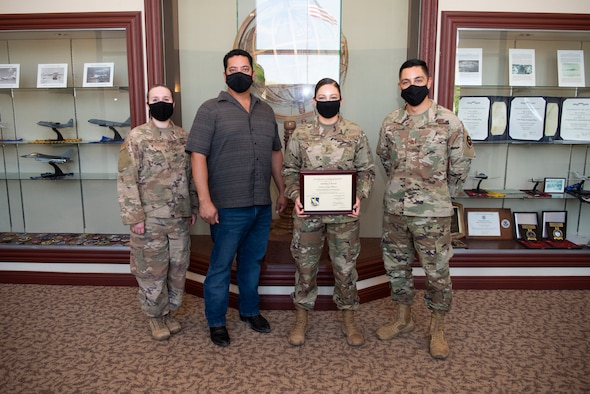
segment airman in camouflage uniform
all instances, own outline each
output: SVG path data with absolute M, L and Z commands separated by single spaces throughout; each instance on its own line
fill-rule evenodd
M 180 331 L 181 325 L 170 313 L 181 306 L 190 256 L 190 239 L 189 226 L 195 222 L 198 209 L 198 202 L 195 190 L 191 182 L 191 169 L 189 155 L 184 151 L 188 133 L 169 119 L 172 114 L 173 100 L 171 91 L 165 86 L 155 86 L 147 93 L 151 116 L 150 121 L 131 130 L 120 149 L 117 186 L 122 222 L 131 226 L 131 251 L 130 266 L 139 286 L 138 296 L 142 310 L 148 316 L 153 338 L 159 340 L 166 339 L 173 333 Z
M 296 278 L 295 289 L 292 295 L 297 312 L 297 322 L 289 337 L 289 342 L 294 345 L 303 345 L 307 319 L 307 311 L 313 309 L 318 293 L 316 278 L 321 254 L 326 236 L 335 279 L 333 299 L 337 306 L 343 313 L 348 343 L 353 346 L 361 345 L 365 341 L 362 335 L 354 325 L 353 314 L 359 303 L 356 285 L 357 280 L 356 261 L 360 251 L 359 224 L 360 199 L 368 197 L 375 177 L 373 156 L 366 136 L 358 125 L 341 117 L 338 113 L 341 98 L 338 84 L 330 79 L 324 79 L 317 84 L 315 98 L 319 114 L 313 122 L 298 126 L 294 131 L 288 143 L 283 166 L 283 172 L 287 197 L 295 201 L 293 236 L 291 246 L 292 255 L 296 263 Z M 352 215 L 306 215 L 301 211 L 299 170 L 356 170 L 356 201 Z M 331 111 L 322 111 L 322 106 L 327 103 L 336 107 Z
M 406 106 L 391 113 L 383 120 L 377 151 L 388 177 L 384 198 L 384 210 L 382 244 L 384 266 L 391 285 L 391 298 L 398 307 L 392 322 L 378 329 L 377 336 L 381 339 L 390 339 L 402 333 L 412 331 L 414 327 L 410 309 L 415 293 L 412 272 L 412 264 L 416 252 L 426 275 L 425 303 L 431 312 L 430 352 L 433 357 L 443 359 L 450 353 L 443 332 L 443 316 L 451 309 L 452 291 L 449 267 L 449 261 L 453 254 L 451 235 L 452 197 L 460 190 L 468 174 L 474 151 L 471 140 L 461 121 L 450 111 L 438 105 L 427 97 L 432 81 L 428 74 L 428 68 L 423 61 L 415 59 L 405 62 L 401 67 L 399 84 Z

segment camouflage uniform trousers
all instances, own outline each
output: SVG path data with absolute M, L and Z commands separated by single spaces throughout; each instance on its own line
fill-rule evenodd
M 335 280 L 333 299 L 339 310 L 353 310 L 358 307 L 359 301 L 356 285 L 358 277 L 356 266 L 356 261 L 360 251 L 359 220 L 345 223 L 323 223 L 321 217 L 312 217 L 310 218 L 294 218 L 293 236 L 291 246 L 291 252 L 296 264 L 295 289 L 291 295 L 296 305 L 308 310 L 313 310 L 318 293 L 317 276 L 321 254 L 326 237 Z
M 160 317 L 172 310 L 177 310 L 181 305 L 185 286 L 186 274 L 190 261 L 190 243 L 189 218 L 152 218 L 148 217 L 145 221 L 145 230 L 144 234 L 131 233 L 131 257 L 130 261 L 131 273 L 135 276 L 139 286 L 138 297 L 142 309 L 147 316 L 154 317 Z
M 412 265 L 416 253 L 425 272 L 425 303 L 430 311 L 444 314 L 450 311 L 452 298 L 452 286 L 449 267 L 449 261 L 453 254 L 450 231 L 451 217 L 420 217 L 393 215 L 386 212 L 383 219 L 383 232 L 381 244 L 385 270 L 391 286 L 391 297 L 394 302 L 409 305 L 413 303 L 415 292 L 412 270 Z

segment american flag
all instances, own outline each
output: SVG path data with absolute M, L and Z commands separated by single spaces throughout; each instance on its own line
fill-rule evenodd
M 337 19 L 331 15 L 314 0 L 308 3 L 308 16 L 318 18 L 329 23 L 333 25 L 337 25 L 338 23 Z

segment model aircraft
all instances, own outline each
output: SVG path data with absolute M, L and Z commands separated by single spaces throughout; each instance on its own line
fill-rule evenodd
M 543 192 L 540 192 L 536 189 L 538 188 L 540 184 L 544 182 L 544 179 L 539 179 L 531 178 L 530 181 L 535 183 L 532 190 L 528 191 L 524 191 L 526 192 L 530 192 L 530 194 L 535 195 L 541 194 Z
M 38 176 L 33 176 L 29 178 L 33 180 L 40 179 L 57 180 L 65 178 L 67 176 L 73 176 L 73 172 L 68 173 L 64 173 L 55 163 L 51 162 L 48 163 L 54 168 L 54 172 L 53 173 L 49 172 L 42 173 Z
M 30 158 L 34 158 L 35 160 L 47 163 L 55 163 L 62 164 L 71 161 L 71 157 L 73 153 L 73 149 L 67 151 L 62 155 L 49 155 L 36 152 L 32 152 L 26 155 L 22 155 L 21 157 Z
M 52 128 L 52 129 L 57 135 L 57 139 L 58 141 L 62 141 L 64 140 L 63 136 L 59 130 L 58 129 L 64 128 L 73 127 L 73 120 L 72 118 L 66 123 L 55 122 L 45 121 L 38 121 L 37 124 L 41 126 L 48 127 Z
M 126 127 L 130 126 L 130 118 L 129 118 L 123 122 L 119 122 L 99 119 L 89 119 L 88 122 L 103 127 L 108 127 L 114 133 L 114 137 L 111 141 L 122 141 L 123 139 L 119 132 L 117 131 L 115 127 Z
M 54 171 L 53 173 L 49 172 L 43 173 L 38 176 L 31 177 L 31 179 L 51 179 L 53 180 L 62 179 L 66 176 L 72 176 L 74 173 L 65 173 L 61 170 L 57 164 L 61 164 L 65 163 L 70 162 L 74 151 L 71 148 L 62 155 L 49 155 L 36 152 L 33 152 L 26 155 L 22 155 L 21 157 L 29 158 L 33 158 L 38 161 L 47 163 L 53 167 Z
M 476 188 L 472 189 L 473 192 L 480 193 L 485 193 L 486 191 L 481 189 L 480 187 L 483 180 L 488 179 L 488 177 L 486 174 L 482 173 L 479 173 L 475 175 L 474 178 L 479 179 Z
M 590 181 L 590 176 L 581 174 L 579 171 L 573 171 L 572 173 L 576 179 L 580 181 L 574 184 L 569 185 L 565 188 L 565 192 L 576 197 L 581 201 L 586 203 L 590 203 L 590 189 L 587 188 L 588 183 L 585 181 Z

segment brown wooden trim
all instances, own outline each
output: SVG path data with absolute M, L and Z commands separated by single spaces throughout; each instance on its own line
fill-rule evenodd
M 422 10 L 420 26 L 420 34 L 419 57 L 426 62 L 429 68 L 429 72 L 431 76 L 436 75 L 437 64 L 436 59 L 436 45 L 437 29 L 438 7 L 438 0 L 422 0 Z M 432 89 L 429 95 L 431 98 L 434 97 L 434 89 Z
M 91 13 L 65 13 L 11 14 L 0 14 L 0 30 L 82 29 L 121 28 L 126 30 L 130 106 L 131 126 L 133 127 L 146 122 L 145 105 L 145 82 L 141 12 L 93 12 Z
M 32 284 L 53 285 L 98 286 L 137 286 L 136 278 L 131 274 L 93 273 L 78 273 L 44 272 L 16 271 L 2 271 L 0 278 L 0 283 Z
M 590 15 L 586 14 L 536 13 L 478 12 L 444 11 L 441 14 L 440 47 L 440 58 L 438 82 L 438 103 L 447 108 L 453 108 L 455 62 L 457 29 L 464 28 L 519 29 L 564 30 L 590 30 Z
M 162 9 L 161 0 L 144 0 L 146 35 L 146 49 L 148 86 L 152 86 L 155 84 L 162 84 L 165 82 L 164 71 L 164 58 L 163 51 L 162 28 Z
M 492 267 L 515 267 L 532 268 L 555 267 L 590 267 L 590 249 L 560 250 L 539 250 L 527 249 L 513 241 L 466 241 L 472 249 L 458 249 L 451 261 L 451 267 L 487 268 Z M 76 264 L 92 263 L 125 264 L 129 263 L 129 248 L 125 247 L 35 246 L 16 246 L 12 247 L 1 245 L 0 250 L 0 261 L 17 262 L 56 262 Z M 554 289 L 590 289 L 590 277 L 586 276 L 452 276 L 453 289 L 516 289 L 531 290 Z M 112 285 L 135 286 L 135 280 L 131 274 L 93 273 L 68 273 L 13 271 L 1 271 L 0 283 L 24 283 L 68 285 Z M 287 240 L 270 240 L 261 274 L 260 284 L 264 286 L 293 286 L 295 269 Z M 357 261 L 358 280 L 365 280 L 385 275 L 381 254 L 380 238 L 363 238 L 360 255 Z M 192 247 L 190 272 L 206 276 L 212 243 L 209 235 L 192 235 Z M 389 283 L 385 282 L 359 290 L 361 304 L 390 296 Z M 261 309 L 293 309 L 292 300 L 288 294 L 276 295 L 261 295 Z M 325 249 L 318 275 L 318 286 L 334 286 L 331 263 Z M 187 278 L 186 293 L 203 297 L 203 284 Z M 331 296 L 322 296 L 316 300 L 316 310 L 336 310 Z M 417 276 L 415 280 L 415 288 L 424 290 L 424 277 Z M 230 306 L 237 309 L 237 295 L 230 292 Z M 232 284 L 238 283 L 233 272 Z
M 539 250 L 526 248 L 512 240 L 497 241 L 465 240 L 470 249 L 456 249 L 451 261 L 451 267 L 525 267 L 529 268 L 558 267 L 590 267 L 590 249 L 547 249 Z M 102 263 L 125 264 L 129 262 L 129 247 L 108 247 L 0 245 L 0 261 L 11 262 L 33 262 Z M 270 240 L 263 265 L 264 277 L 273 285 L 281 285 L 292 282 L 292 276 L 295 270 L 294 262 L 289 249 L 289 241 Z M 357 269 L 360 280 L 384 275 L 379 238 L 361 238 L 361 252 L 357 260 Z M 192 235 L 191 240 L 192 247 L 190 271 L 204 275 L 207 271 L 212 243 L 209 235 Z M 321 258 L 319 277 L 320 283 L 325 284 L 333 283 L 332 271 L 326 247 Z M 413 266 L 420 266 L 417 260 Z
M 81 246 L 63 247 L 58 246 L 38 247 L 17 246 L 13 247 L 6 247 L 0 247 L 0 261 L 7 262 L 53 263 L 66 263 L 79 264 L 92 263 L 115 264 L 128 264 L 130 259 L 128 247 L 104 248 L 89 248 Z
M 590 277 L 586 276 L 489 276 L 481 277 L 457 276 L 452 278 L 453 288 L 459 290 L 590 290 Z M 417 288 L 424 288 L 423 285 Z

